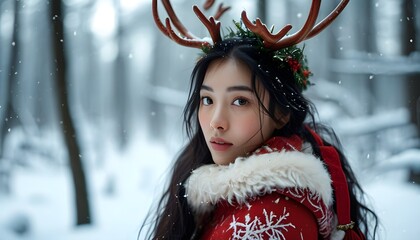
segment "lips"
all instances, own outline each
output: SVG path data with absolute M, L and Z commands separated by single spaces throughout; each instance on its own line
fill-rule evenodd
M 225 151 L 233 145 L 233 144 L 221 138 L 211 138 L 210 140 L 210 144 L 213 150 L 218 151 Z

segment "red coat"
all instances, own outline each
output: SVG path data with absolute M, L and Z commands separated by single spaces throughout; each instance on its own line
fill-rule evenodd
M 195 213 L 197 224 L 203 228 L 201 239 L 279 239 L 304 240 L 319 239 L 343 239 L 344 232 L 335 230 L 337 225 L 335 215 L 332 210 L 333 199 L 330 176 L 320 159 L 314 157 L 309 144 L 303 144 L 298 137 L 287 138 L 276 137 L 269 140 L 266 145 L 256 151 L 248 157 L 236 159 L 234 163 L 227 166 L 213 164 L 203 166 L 193 171 L 186 185 L 188 203 Z

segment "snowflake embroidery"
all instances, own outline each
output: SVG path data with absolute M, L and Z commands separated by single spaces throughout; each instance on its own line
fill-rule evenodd
M 283 233 L 288 231 L 288 228 L 297 228 L 291 223 L 286 222 L 290 214 L 286 210 L 284 207 L 283 214 L 278 218 L 272 211 L 268 214 L 266 210 L 263 210 L 264 217 L 261 219 L 256 215 L 253 220 L 248 213 L 245 217 L 244 222 L 240 222 L 239 219 L 232 216 L 232 221 L 229 228 L 233 230 L 232 239 L 257 240 L 262 239 L 266 236 L 271 240 L 277 239 L 278 240 L 284 240 L 285 238 Z
M 331 226 L 331 222 L 333 217 L 332 212 L 327 206 L 323 205 L 320 195 L 313 192 L 307 191 L 307 189 L 295 188 L 286 188 L 283 192 L 306 206 L 314 213 L 317 219 L 319 226 L 319 231 L 323 236 L 327 236 L 332 232 Z

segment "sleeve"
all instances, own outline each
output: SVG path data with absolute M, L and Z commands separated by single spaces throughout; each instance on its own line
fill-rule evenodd
M 280 193 L 274 192 L 274 193 L 258 197 L 249 202 L 245 205 L 241 207 L 233 207 L 220 211 L 217 222 L 206 235 L 203 239 L 261 239 L 298 240 L 302 239 L 307 240 L 318 239 L 318 228 L 316 219 L 309 209 L 302 204 Z

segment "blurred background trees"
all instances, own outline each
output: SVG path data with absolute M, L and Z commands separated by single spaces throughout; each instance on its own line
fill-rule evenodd
M 151 0 L 0 0 L 0 195 L 11 194 L 14 170 L 21 167 L 37 169 L 40 165 L 66 166 L 76 159 L 83 166 L 104 167 L 119 163 L 105 162 L 106 149 L 113 147 L 122 152 L 130 144 L 154 143 L 162 145 L 174 154 L 186 140 L 180 128 L 182 108 L 186 100 L 190 74 L 199 51 L 178 46 L 157 31 L 151 15 Z M 375 1 L 353 1 L 327 30 L 304 44 L 315 85 L 306 93 L 318 106 L 320 119 L 335 128 L 351 158 L 360 169 L 373 169 L 384 160 L 410 149 L 419 149 L 420 117 L 420 6 L 417 0 L 379 0 Z M 294 32 L 303 25 L 310 5 L 310 0 L 248 0 L 244 1 L 224 1 L 233 8 L 221 18 L 222 28 L 232 25 L 231 19 L 239 20 L 240 12 L 245 8 L 251 18 L 261 17 L 269 25 L 279 29 L 287 23 L 292 23 Z M 66 97 L 75 132 L 62 130 L 67 123 L 61 116 L 63 92 L 58 89 L 60 60 L 54 47 L 57 42 L 50 36 L 58 33 L 54 25 L 58 19 L 63 21 L 63 35 L 60 39 L 66 59 Z M 174 0 L 173 5 L 178 15 L 187 27 L 198 36 L 207 36 L 205 29 L 190 9 L 193 3 L 201 5 L 204 1 Z M 65 133 L 79 143 L 78 154 L 72 155 L 68 150 Z M 339 1 L 323 1 L 319 18 L 326 16 Z M 62 3 L 61 14 L 50 14 L 52 4 Z M 410 164 L 413 179 L 418 179 L 418 170 Z

